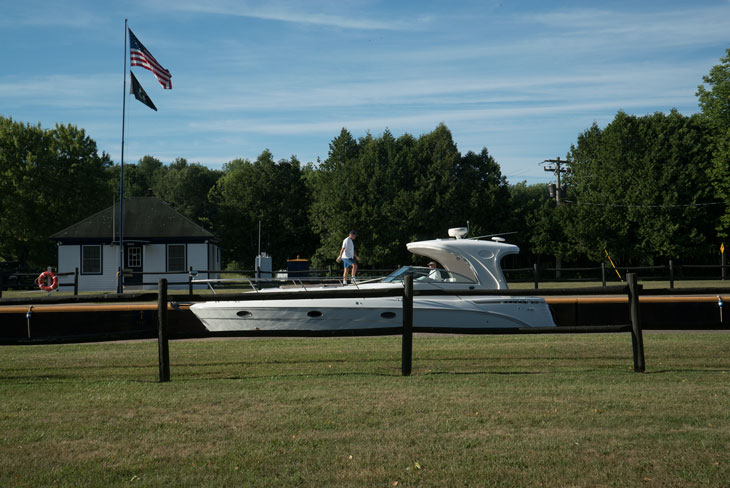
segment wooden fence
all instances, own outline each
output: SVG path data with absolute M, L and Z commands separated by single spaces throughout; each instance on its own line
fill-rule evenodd
M 296 292 L 297 298 L 323 298 L 342 297 L 344 293 L 349 296 L 367 297 L 386 296 L 402 296 L 402 345 L 401 374 L 408 377 L 412 372 L 413 332 L 454 333 L 454 328 L 419 328 L 413 324 L 413 296 L 448 295 L 470 296 L 489 295 L 525 295 L 513 290 L 502 290 L 442 291 L 437 293 L 433 291 L 418 291 L 413 289 L 413 275 L 405 276 L 403 289 L 336 291 L 312 291 Z M 559 327 L 551 326 L 527 328 L 490 328 L 463 330 L 458 331 L 473 334 L 539 334 L 562 333 L 610 333 L 631 332 L 634 372 L 645 372 L 643 336 L 639 306 L 639 295 L 641 288 L 634 273 L 627 275 L 627 286 L 611 287 L 603 291 L 607 294 L 628 294 L 631 324 L 582 327 Z M 160 279 L 158 286 L 158 342 L 159 382 L 170 382 L 170 363 L 169 357 L 167 313 L 168 308 L 167 289 L 168 284 L 166 279 Z M 236 300 L 261 299 L 280 300 L 285 298 L 284 293 L 274 294 L 250 294 L 246 297 L 237 296 Z M 238 336 L 235 332 L 215 333 L 216 336 Z M 260 335 L 267 335 L 265 331 L 260 331 Z

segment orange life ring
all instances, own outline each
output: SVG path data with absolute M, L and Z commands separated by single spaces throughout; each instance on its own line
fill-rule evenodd
M 36 281 L 37 281 L 41 290 L 46 291 L 52 291 L 58 288 L 58 277 L 51 271 L 43 271 L 39 276 Z M 46 278 L 50 278 L 50 284 L 46 284 Z

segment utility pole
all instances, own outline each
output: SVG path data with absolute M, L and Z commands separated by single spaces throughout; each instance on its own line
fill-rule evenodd
M 542 164 L 549 164 L 543 168 L 547 171 L 555 173 L 556 181 L 554 191 L 556 205 L 560 205 L 561 201 L 561 194 L 562 190 L 561 183 L 561 174 L 567 172 L 567 169 L 561 166 L 567 162 L 559 158 L 544 160 Z M 561 256 L 556 256 L 556 279 L 561 278 L 561 273 L 562 261 Z M 551 191 L 551 198 L 553 192 Z
M 549 163 L 549 166 L 545 166 L 543 170 L 554 173 L 556 178 L 555 195 L 556 204 L 560 204 L 561 188 L 561 174 L 567 172 L 567 169 L 561 166 L 567 162 L 563 160 L 561 160 L 559 156 L 557 159 L 544 160 L 542 164 Z

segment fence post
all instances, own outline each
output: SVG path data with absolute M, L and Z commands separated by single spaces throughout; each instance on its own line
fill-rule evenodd
M 2 296 L 4 285 L 4 279 L 3 274 L 4 273 L 0 272 L 0 298 L 2 298 Z
M 670 285 L 670 289 L 674 289 L 674 272 L 673 261 L 669 259 L 669 275 Z
M 79 291 L 78 287 L 79 279 L 79 271 L 78 267 L 75 267 L 74 272 L 74 283 L 73 292 L 74 296 L 78 296 L 78 291 Z
M 726 255 L 724 251 L 724 242 L 722 243 L 721 262 L 721 267 L 722 265 L 721 272 L 721 280 L 725 281 L 726 277 Z
M 601 266 L 602 286 L 605 287 L 606 287 L 606 269 L 605 262 L 601 262 Z
M 408 275 L 404 277 L 403 309 L 402 356 L 402 376 L 410 376 L 412 367 L 412 348 L 413 326 L 413 275 Z
M 534 286 L 535 289 L 538 289 L 539 285 L 539 279 L 538 264 L 534 262 L 533 266 Z
M 159 369 L 159 382 L 170 382 L 169 348 L 167 330 L 167 319 L 168 315 L 167 310 L 167 279 L 163 278 L 158 281 L 158 347 Z
M 629 273 L 626 275 L 629 291 L 630 312 L 632 327 L 632 344 L 634 364 L 634 372 L 645 372 L 645 362 L 643 340 L 643 333 L 641 323 L 641 319 L 639 307 L 639 292 L 642 286 L 637 283 L 637 277 L 635 273 Z

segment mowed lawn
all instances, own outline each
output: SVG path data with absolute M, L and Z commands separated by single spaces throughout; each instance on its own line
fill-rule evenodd
M 0 486 L 330 486 L 395 487 L 524 486 L 729 487 L 730 478 L 730 333 L 648 333 L 644 335 L 647 373 L 633 373 L 630 334 L 507 336 L 414 336 L 413 375 L 400 376 L 400 337 L 199 340 L 170 342 L 171 383 L 157 383 L 157 342 L 151 341 L 69 345 L 0 347 Z

